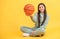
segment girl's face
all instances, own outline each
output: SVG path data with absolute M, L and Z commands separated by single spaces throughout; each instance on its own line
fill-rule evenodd
M 39 7 L 40 12 L 43 13 L 44 13 L 44 7 L 45 6 L 41 5 Z

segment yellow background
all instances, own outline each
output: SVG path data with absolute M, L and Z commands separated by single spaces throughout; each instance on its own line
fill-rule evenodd
M 0 0 L 0 39 L 60 39 L 60 0 Z M 37 7 L 40 2 L 41 4 L 41 2 L 45 3 L 45 4 L 47 8 L 48 15 L 50 16 L 49 22 L 46 28 L 46 32 L 45 36 L 36 38 L 37 37 L 24 37 L 22 36 L 22 32 L 20 30 L 20 26 L 24 26 L 33 27 L 34 25 L 34 24 L 31 20 L 29 16 L 26 16 L 23 9 L 25 5 L 29 3 L 34 5 L 35 9 L 35 12 L 37 12 Z M 33 13 L 33 15 L 34 15 L 34 14 Z

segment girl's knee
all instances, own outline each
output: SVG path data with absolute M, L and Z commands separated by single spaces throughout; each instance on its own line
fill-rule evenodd
M 24 28 L 24 26 L 22 26 L 21 25 L 20 30 L 23 30 Z

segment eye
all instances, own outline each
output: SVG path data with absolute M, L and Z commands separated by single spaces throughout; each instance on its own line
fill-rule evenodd
M 42 9 L 44 6 L 41 6 Z
M 40 6 L 39 8 L 41 8 Z

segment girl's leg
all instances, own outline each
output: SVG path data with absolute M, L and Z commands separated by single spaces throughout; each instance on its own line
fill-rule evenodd
M 45 33 L 44 32 L 36 31 L 33 36 L 38 36 L 36 35 L 43 36 Z
M 33 29 L 32 29 L 28 27 L 23 26 L 20 28 L 22 32 L 30 34 L 32 31 L 33 33 Z

